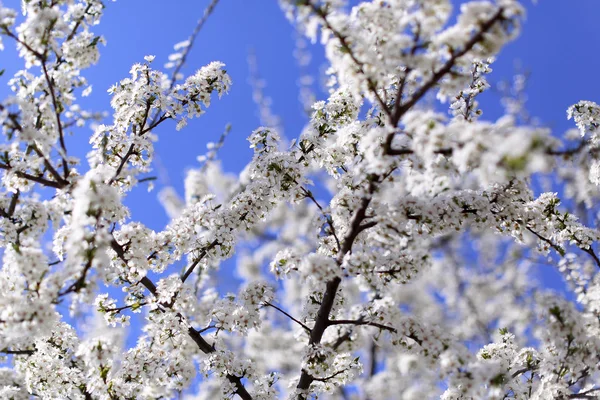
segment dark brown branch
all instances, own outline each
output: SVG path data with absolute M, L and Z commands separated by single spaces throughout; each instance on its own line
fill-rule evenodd
M 147 99 L 146 106 L 142 120 L 142 121 L 139 125 L 139 129 L 140 131 L 139 136 L 141 136 L 146 132 L 143 132 L 143 128 L 144 129 L 148 119 L 152 103 L 149 99 L 148 101 Z M 148 77 L 147 83 L 150 84 L 149 72 L 147 71 L 146 70 L 146 74 Z
M 190 326 L 188 329 L 188 334 L 202 352 L 206 354 L 209 354 L 217 350 L 205 340 L 201 335 L 199 331 Z M 236 393 L 244 400 L 252 400 L 252 397 L 241 381 L 241 378 L 227 373 L 227 379 L 236 386 Z M 139 282 L 143 285 L 156 297 L 157 294 L 155 285 L 149 278 L 145 277 Z M 179 313 L 176 315 L 183 321 L 184 317 Z
M 518 370 L 512 373 L 510 377 L 515 378 L 520 375 L 530 371 L 532 372 L 536 370 L 537 367 L 527 367 Z
M 36 350 L 20 350 L 6 349 L 2 349 L 1 351 L 0 349 L 0 353 L 10 355 L 30 355 L 34 354 Z
M 503 20 L 503 8 L 499 8 L 493 16 L 481 26 L 479 31 L 466 43 L 462 49 L 452 54 L 451 56 L 441 68 L 431 76 L 431 78 L 416 91 L 407 102 L 402 103 L 401 98 L 397 98 L 392 112 L 387 112 L 392 127 L 396 127 L 404 114 L 409 110 L 431 89 L 447 74 L 451 72 L 458 59 L 473 49 L 473 47 L 483 39 L 486 32 L 492 28 L 496 22 Z M 393 155 L 391 147 L 394 133 L 392 133 L 387 136 L 384 146 L 384 150 L 385 154 Z
M 104 311 L 117 314 L 118 313 L 127 309 L 131 309 L 135 307 L 140 307 L 148 304 L 144 302 L 141 302 L 143 303 L 129 305 L 113 308 L 109 309 L 105 309 Z
M 313 0 L 300 0 L 296 4 L 310 7 L 315 14 L 319 16 L 322 21 L 324 26 L 338 39 L 342 48 L 350 57 L 356 66 L 360 74 L 366 78 L 368 88 L 375 97 L 379 106 L 384 113 L 391 119 L 392 115 L 385 102 L 381 97 L 377 89 L 377 84 L 365 73 L 365 63 L 359 60 L 353 52 L 349 42 L 344 35 L 333 27 L 328 19 L 328 15 L 325 9 L 313 3 Z
M 368 373 L 369 377 L 373 377 L 375 375 L 377 367 L 377 345 L 374 339 L 371 341 L 370 354 L 370 358 L 369 369 Z
M 332 308 L 337 290 L 341 282 L 341 278 L 336 278 L 327 283 L 325 292 L 317 315 L 316 322 L 311 332 L 309 343 L 311 345 L 320 343 L 324 332 L 327 327 L 328 318 Z M 303 390 L 307 390 L 315 379 L 303 369 L 297 388 Z
M 340 241 L 336 233 L 333 223 L 333 221 L 330 215 L 326 214 L 322 206 L 318 202 L 315 198 L 311 191 L 301 187 L 301 189 L 306 197 L 310 199 L 317 206 L 321 213 L 325 218 L 331 230 L 331 232 L 336 242 L 337 248 L 339 252 L 341 250 L 341 246 Z
M 528 226 L 526 226 L 526 229 L 537 237 L 537 238 L 546 243 L 556 251 L 562 256 L 564 256 L 565 252 L 565 251 L 562 247 L 557 244 L 556 244 L 549 239 L 543 236 Z
M 326 382 L 343 373 L 347 371 L 347 369 L 342 369 L 344 370 L 340 370 L 327 377 L 321 378 L 316 377 L 312 377 L 313 380 L 316 381 L 322 382 Z
M 46 65 L 46 61 L 45 57 L 40 60 L 44 74 L 51 96 L 53 106 L 57 123 L 57 127 L 59 134 L 59 141 L 62 151 L 61 157 L 63 164 L 63 174 L 65 179 L 67 179 L 69 175 L 68 163 L 66 159 L 67 155 L 67 151 L 66 144 L 64 139 L 64 135 L 63 128 L 60 116 L 61 112 L 58 106 L 58 102 L 54 87 L 54 81 L 50 77 Z
M 187 58 L 199 33 L 206 22 L 214 10 L 219 1 L 220 0 L 212 0 L 205 10 L 203 15 L 198 21 L 196 26 L 189 39 L 188 38 L 189 42 L 186 48 L 182 54 L 182 56 L 172 74 L 170 89 L 174 87 L 177 77 Z
M 575 147 L 569 149 L 559 150 L 555 150 L 549 149 L 547 150 L 547 154 L 551 155 L 562 156 L 568 157 L 578 153 L 585 148 L 589 141 L 585 140 L 581 140 L 579 144 Z
M 210 325 L 202 329 L 196 331 L 200 334 L 207 331 L 211 329 L 218 329 L 217 326 L 213 325 Z
M 39 149 L 35 143 L 30 143 L 28 148 L 33 150 L 43 161 L 45 167 L 55 179 L 56 183 L 67 185 L 68 181 L 61 176 L 56 170 L 50 162 Z M 13 113 L 11 120 L 14 125 L 14 129 L 22 132 L 23 128 L 19 123 L 16 116 Z M 36 177 L 30 174 L 26 174 L 22 172 L 16 173 L 21 177 L 30 180 L 35 181 L 31 177 Z M 10 170 L 12 168 L 8 165 L 0 164 L 0 169 Z M 0 104 L 0 112 L 6 108 Z M 46 186 L 54 186 L 47 184 L 43 184 Z M 42 178 L 43 174 L 36 179 Z M 42 183 L 41 181 L 37 181 L 35 182 Z
M 371 221 L 361 224 L 357 229 L 357 230 L 359 234 L 365 230 L 369 229 L 377 225 L 377 222 L 375 221 Z
M 131 155 L 133 155 L 135 146 L 133 145 L 135 144 L 131 144 L 126 153 L 121 159 L 121 161 L 116 171 L 114 176 L 109 183 L 112 183 L 117 179 L 128 160 Z
M 40 53 L 35 50 L 25 42 L 22 41 L 18 38 L 19 37 L 7 29 L 3 29 L 3 32 L 8 36 L 15 40 L 18 43 L 24 47 L 30 52 L 37 58 L 41 60 L 42 59 L 44 58 L 44 55 Z
M 599 258 L 591 247 L 591 244 L 590 247 L 585 248 L 581 247 L 579 247 L 580 249 L 592 257 L 592 258 L 598 267 L 600 268 L 600 258 Z
M 157 180 L 157 177 L 153 176 L 149 176 L 151 177 L 147 177 L 139 179 L 138 182 L 139 183 L 149 182 Z
M 397 333 L 397 330 L 395 328 L 385 325 L 374 322 L 359 319 L 357 320 L 329 320 L 328 323 L 329 326 L 338 325 L 345 325 L 364 326 L 364 325 L 376 327 L 382 330 L 391 331 L 389 332 Z
M 387 155 L 409 155 L 414 154 L 414 150 L 406 148 L 398 149 L 394 149 L 390 147 L 386 152 Z M 437 154 L 441 154 L 447 156 L 452 155 L 454 149 L 450 148 L 443 148 L 441 149 L 436 150 L 432 153 Z
M 187 279 L 191 274 L 199 263 L 208 253 L 211 250 L 216 246 L 220 244 L 219 243 L 217 239 L 214 239 L 207 247 L 203 248 L 199 256 L 194 261 L 181 277 L 182 282 L 185 282 Z
M 127 151 L 125 155 L 121 157 L 121 161 L 114 175 L 111 179 L 109 183 L 113 183 L 119 176 L 130 157 L 136 153 L 134 144 L 131 144 Z M 154 122 L 150 124 L 147 128 L 143 128 L 143 124 L 138 136 L 141 136 L 155 128 L 160 124 L 171 117 L 164 114 Z M 148 103 L 148 109 L 150 106 Z
M 397 114 L 398 110 L 402 103 L 402 99 L 405 88 L 407 82 L 408 76 L 413 69 L 408 67 L 403 71 L 403 76 L 399 78 L 398 90 L 397 91 L 393 110 L 391 113 L 392 117 Z M 417 30 L 413 39 L 413 45 L 411 49 L 409 55 L 414 56 L 419 48 L 419 44 L 421 33 L 421 26 L 419 23 L 417 26 Z M 389 136 L 388 139 L 390 142 L 393 136 Z M 386 147 L 390 147 L 391 142 L 388 145 L 386 142 Z
M 576 399 L 598 399 L 598 395 L 592 393 L 600 391 L 600 388 L 593 388 L 579 393 L 569 395 L 569 398 Z
M 78 279 L 73 283 L 69 287 L 63 291 L 58 293 L 58 297 L 62 297 L 68 294 L 73 293 L 77 293 L 83 289 L 86 285 L 85 281 L 88 273 L 92 266 L 93 257 L 90 256 L 86 263 L 82 272 Z
M 569 156 L 575 154 L 585 148 L 585 145 L 580 145 L 575 148 L 564 150 L 557 151 L 550 148 L 544 150 L 545 155 L 558 156 Z M 386 152 L 387 155 L 396 156 L 406 155 L 410 155 L 414 154 L 414 150 L 408 148 L 394 149 L 390 147 Z M 452 156 L 454 149 L 450 147 L 445 148 L 441 148 L 432 152 L 435 154 L 440 154 L 446 156 Z M 462 143 L 457 143 L 459 147 L 463 145 Z
M 14 214 L 18 200 L 20 195 L 20 191 L 18 189 L 13 195 L 7 211 L 6 210 L 6 214 L 10 217 Z
M 91 269 L 92 269 L 94 257 L 93 251 L 91 254 L 87 254 L 87 259 L 82 272 L 78 279 L 73 283 L 69 287 L 63 291 L 58 293 L 59 298 L 67 295 L 71 293 L 78 293 L 87 286 L 86 282 L 87 276 Z M 100 226 L 101 210 L 95 214 L 96 224 L 96 230 L 100 229 L 99 224 Z M 94 235 L 94 239 L 87 243 L 92 245 L 95 250 L 97 247 L 96 237 Z
M 309 340 L 309 346 L 319 344 L 325 331 L 329 325 L 329 316 L 334 303 L 337 291 L 341 282 L 341 278 L 337 277 L 327 283 L 325 290 Z M 350 251 L 355 240 L 361 231 L 360 229 L 362 222 L 365 218 L 367 209 L 371 201 L 372 195 L 375 190 L 375 186 L 374 181 L 379 177 L 371 176 L 369 182 L 368 194 L 362 199 L 360 207 L 356 212 L 352 220 L 349 231 L 344 240 L 337 258 L 338 265 L 341 265 L 346 254 Z M 301 390 L 307 390 L 315 379 L 305 371 L 302 371 L 297 388 Z
M 50 187 L 58 189 L 62 189 L 68 185 L 68 182 L 64 181 L 58 182 L 47 179 L 42 176 L 37 176 L 33 175 L 20 171 L 14 171 L 15 174 L 20 177 L 40 184 L 44 186 Z M 0 168 L 9 171 L 13 168 L 3 163 L 0 163 Z
M 73 27 L 70 33 L 65 40 L 65 42 L 72 40 L 77 32 L 78 29 L 85 18 L 85 14 L 87 14 L 91 8 L 93 4 L 94 3 L 89 3 L 85 10 L 84 11 L 83 15 L 79 18 L 78 18 L 76 23 Z
M 44 155 L 35 144 L 31 144 L 30 147 L 39 157 L 43 159 L 44 163 L 44 165 L 46 168 L 55 179 L 56 181 L 61 182 L 67 182 L 58 172 L 46 158 Z
M 309 327 L 297 319 L 292 316 L 288 313 L 279 307 L 269 302 L 265 302 L 265 305 L 269 306 L 279 311 L 290 319 L 298 324 L 303 328 L 310 334 L 311 330 Z
M 190 326 L 188 329 L 188 334 L 202 352 L 208 354 L 217 350 L 203 338 L 198 330 Z M 241 378 L 227 373 L 227 379 L 236 386 L 236 393 L 244 400 L 252 400 L 252 397 L 241 381 Z M 111 248 L 116 252 L 118 257 L 126 264 L 128 260 L 126 258 L 124 249 L 114 238 L 111 242 Z M 155 298 L 158 295 L 156 285 L 146 276 L 139 281 Z M 177 313 L 177 317 L 183 322 L 185 318 L 181 313 Z M 161 307 L 169 308 L 169 304 L 161 304 Z
M 392 126 L 396 126 L 403 115 L 410 109 L 434 86 L 447 74 L 452 70 L 458 59 L 468 53 L 477 44 L 484 39 L 484 35 L 498 22 L 504 19 L 503 15 L 504 9 L 499 7 L 491 18 L 482 24 L 478 32 L 464 45 L 462 49 L 452 54 L 452 55 L 441 68 L 432 75 L 430 79 L 417 90 L 406 103 L 402 103 L 396 108 L 394 113 L 391 118 L 391 122 Z

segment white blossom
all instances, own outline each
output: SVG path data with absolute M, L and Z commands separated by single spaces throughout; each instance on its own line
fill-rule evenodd
M 525 9 L 518 0 L 464 1 L 455 11 L 450 0 L 402 0 L 349 2 L 342 0 L 280 0 L 285 15 L 313 42 L 320 40 L 327 62 L 327 95 L 310 105 L 307 126 L 297 128 L 289 143 L 277 122 L 247 132 L 252 157 L 238 175 L 219 159 L 229 128 L 198 157 L 199 165 L 186 173 L 182 191 L 162 184 L 158 197 L 170 219 L 165 226 L 138 220 L 137 205 L 126 198 L 153 169 L 155 141 L 207 112 L 213 100 L 232 90 L 232 80 L 223 63 L 215 60 L 185 76 L 185 63 L 199 31 L 176 45 L 163 72 L 150 54 L 131 67 L 128 75 L 108 89 L 113 118 L 83 109 L 81 99 L 93 93 L 86 69 L 99 62 L 104 38 L 96 32 L 107 3 L 96 0 L 22 1 L 21 15 L 0 3 L 0 50 L 11 45 L 22 67 L 6 80 L 11 94 L 0 102 L 0 241 L 2 260 L 0 279 L 0 399 L 155 399 L 162 398 L 271 400 L 276 399 L 546 399 L 591 398 L 600 395 L 600 260 L 597 252 L 600 190 L 599 142 L 600 108 L 594 101 L 572 99 L 567 114 L 576 127 L 562 135 L 528 118 L 524 106 L 525 75 L 518 74 L 503 101 L 505 115 L 490 121 L 478 96 L 491 88 L 494 58 L 521 32 Z M 86 164 L 72 155 L 70 135 L 92 127 Z M 534 274 L 555 268 L 565 281 L 564 292 L 552 292 Z M 269 116 L 267 97 L 254 93 L 264 115 Z M 213 0 L 197 27 L 201 28 L 217 3 Z M 297 54 L 303 67 L 309 58 L 304 46 Z M 303 76 L 303 92 L 314 81 Z

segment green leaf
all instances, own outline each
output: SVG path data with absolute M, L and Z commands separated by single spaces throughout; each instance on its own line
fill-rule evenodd
M 89 47 L 93 47 L 97 45 L 101 37 L 100 36 L 96 36 L 88 46 Z
M 502 374 L 498 374 L 490 380 L 491 385 L 496 386 L 501 386 L 504 382 L 504 375 Z

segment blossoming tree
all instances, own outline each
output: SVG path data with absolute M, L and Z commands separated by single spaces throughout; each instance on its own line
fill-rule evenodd
M 486 79 L 493 57 L 518 34 L 524 10 L 518 0 L 467 1 L 451 19 L 451 0 L 372 0 L 351 7 L 341 0 L 281 0 L 282 11 L 310 38 L 322 41 L 329 65 L 329 98 L 313 104 L 310 121 L 290 146 L 283 146 L 275 128 L 259 127 L 248 137 L 255 156 L 238 177 L 222 172 L 213 152 L 201 168 L 187 173 L 185 202 L 164 191 L 161 196 L 173 220 L 158 233 L 132 218 L 122 201 L 152 168 L 155 127 L 169 125 L 178 130 L 206 111 L 215 95 L 225 95 L 232 83 L 221 62 L 213 62 L 182 80 L 178 74 L 194 38 L 179 46 L 168 71 L 160 69 L 149 55 L 111 88 L 113 115 L 109 123 L 95 126 L 86 162 L 72 157 L 66 135 L 100 116 L 79 108 L 77 99 L 89 92 L 84 70 L 98 61 L 101 38 L 93 33 L 105 7 L 100 0 L 22 0 L 22 15 L 0 4 L 0 46 L 16 46 L 24 67 L 10 79 L 11 95 L 0 102 L 1 143 L 0 238 L 3 259 L 0 274 L 0 397 L 4 399 L 164 399 L 191 392 L 190 398 L 295 399 L 592 399 L 600 395 L 600 260 L 594 248 L 599 236 L 594 212 L 600 181 L 600 105 L 582 100 L 567 111 L 579 130 L 564 137 L 521 120 L 516 106 L 495 122 L 482 120 L 477 96 L 489 87 Z M 219 296 L 210 277 L 245 242 L 255 243 L 253 253 L 237 256 L 237 269 L 245 281 L 236 295 Z M 540 288 L 530 279 L 529 264 L 541 260 L 562 272 L 575 295 L 569 300 Z M 124 329 L 135 312 L 143 324 L 134 347 L 124 347 Z M 93 330 L 82 331 L 67 323 L 94 312 L 103 315 Z M 561 180 L 561 193 L 538 193 L 544 173 Z M 420 101 L 431 93 L 441 102 L 432 108 Z

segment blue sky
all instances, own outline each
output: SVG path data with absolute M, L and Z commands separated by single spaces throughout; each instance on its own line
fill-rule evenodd
M 216 140 L 226 123 L 232 123 L 233 129 L 220 155 L 226 170 L 238 172 L 252 156 L 245 139 L 259 124 L 256 106 L 252 101 L 247 58 L 250 51 L 255 51 L 260 74 L 267 82 L 265 93 L 273 99 L 273 111 L 281 117 L 287 135 L 292 138 L 299 134 L 306 120 L 298 96 L 299 68 L 293 56 L 296 33 L 274 0 L 221 0 L 199 37 L 183 72 L 189 73 L 213 60 L 224 61 L 233 80 L 232 92 L 212 104 L 207 114 L 177 133 L 170 124 L 158 130 L 159 140 L 156 147 L 161 164 L 168 173 L 169 182 L 181 191 L 185 168 L 197 166 L 196 157 L 205 151 L 205 142 Z M 596 18 L 600 13 L 600 2 L 593 0 L 562 1 L 543 0 L 538 3 L 526 2 L 528 13 L 521 36 L 505 48 L 494 65 L 490 81 L 495 82 L 512 78 L 516 62 L 531 73 L 528 85 L 528 111 L 559 135 L 573 126 L 566 118 L 566 108 L 581 99 L 596 100 L 600 92 L 600 79 L 595 79 L 595 71 L 600 71 L 600 58 L 594 44 L 600 43 L 600 30 L 596 29 Z M 103 49 L 101 63 L 86 74 L 94 85 L 94 95 L 88 100 L 92 109 L 108 109 L 109 98 L 105 91 L 112 83 L 126 76 L 131 64 L 142 60 L 144 55 L 153 54 L 157 56 L 155 63 L 161 65 L 174 44 L 187 38 L 209 1 L 120 0 L 114 3 L 108 2 L 105 17 L 99 28 L 108 41 Z M 129 201 L 132 206 L 143 201 L 144 207 L 136 207 L 134 215 L 159 230 L 167 220 L 156 201 L 149 202 L 144 188 L 131 193 Z M 485 117 L 495 119 L 502 113 L 497 94 L 489 93 L 483 100 Z M 317 75 L 323 63 L 321 47 L 316 44 L 311 69 Z
M 261 77 L 268 83 L 264 93 L 273 99 L 273 112 L 281 116 L 287 137 L 297 137 L 306 121 L 298 96 L 299 67 L 293 56 L 294 45 L 297 35 L 274 0 L 221 0 L 200 34 L 183 72 L 190 73 L 213 60 L 224 61 L 233 80 L 232 91 L 220 100 L 214 101 L 207 113 L 178 133 L 169 122 L 156 131 L 160 138 L 156 146 L 162 172 L 157 188 L 166 183 L 173 185 L 181 192 L 185 169 L 199 165 L 195 158 L 206 151 L 205 142 L 216 141 L 227 123 L 232 123 L 233 128 L 220 154 L 225 170 L 239 172 L 252 156 L 245 139 L 260 123 L 248 80 L 250 75 L 247 60 L 250 50 L 255 52 Z M 528 111 L 559 135 L 573 125 L 566 119 L 566 108 L 581 99 L 596 100 L 600 91 L 600 80 L 594 76 L 600 69 L 600 57 L 597 53 L 597 45 L 600 41 L 600 30 L 596 29 L 596 19 L 600 12 L 600 3 L 596 0 L 575 0 L 569 1 L 543 0 L 538 3 L 525 2 L 528 13 L 521 36 L 503 50 L 494 66 L 490 81 L 495 82 L 512 78 L 517 60 L 531 74 L 528 86 Z M 160 68 L 172 50 L 172 46 L 188 37 L 210 0 L 120 0 L 115 2 L 107 1 L 104 18 L 96 30 L 106 38 L 108 46 L 101 48 L 101 62 L 83 73 L 94 87 L 92 95 L 82 101 L 83 106 L 93 111 L 110 110 L 107 87 L 127 76 L 132 63 L 143 61 L 145 55 L 156 55 L 155 66 Z M 154 229 L 162 229 L 168 219 L 153 195 L 141 188 L 131 193 L 127 202 L 133 208 L 133 217 L 145 222 Z M 6 95 L 6 81 L 18 65 L 8 43 L 0 61 L 0 67 L 8 71 L 0 80 L 0 95 Z M 494 119 L 502 114 L 498 94 L 490 93 L 483 98 L 484 117 Z M 73 153 L 84 157 L 90 132 L 84 129 L 68 139 Z M 311 70 L 317 75 L 323 64 L 321 47 L 317 45 L 311 48 L 314 54 Z M 18 0 L 4 0 L 5 5 L 18 7 Z
M 195 157 L 206 152 L 205 142 L 216 141 L 228 122 L 233 126 L 225 146 L 220 153 L 226 170 L 238 172 L 247 164 L 252 154 L 245 139 L 259 124 L 256 107 L 252 100 L 247 59 L 250 51 L 255 51 L 261 74 L 268 82 L 268 94 L 274 98 L 274 111 L 282 117 L 291 134 L 299 132 L 305 121 L 301 106 L 297 100 L 298 94 L 297 86 L 298 68 L 292 54 L 295 37 L 293 28 L 285 18 L 276 1 L 226 1 L 220 2 L 201 32 L 183 71 L 186 75 L 214 60 L 222 61 L 233 80 L 232 91 L 219 100 L 215 99 L 207 113 L 180 132 L 175 132 L 173 124 L 167 124 L 156 131 L 159 137 L 156 147 L 162 172 L 157 187 L 165 183 L 165 178 L 182 193 L 182 184 L 186 168 L 199 166 Z M 104 89 L 127 74 L 132 63 L 141 61 L 146 54 L 156 55 L 155 66 L 161 66 L 172 51 L 172 45 L 188 37 L 209 1 L 154 1 L 127 0 L 108 4 L 103 22 L 100 27 L 109 44 L 102 51 L 101 63 L 91 71 L 90 81 L 94 83 L 95 97 L 90 99 L 102 109 L 107 109 L 109 100 Z M 145 220 L 151 215 L 150 226 L 159 230 L 167 221 L 166 216 L 156 201 L 149 202 L 146 190 L 133 191 L 129 200 L 132 207 L 143 200 L 145 206 L 133 213 L 134 218 Z

